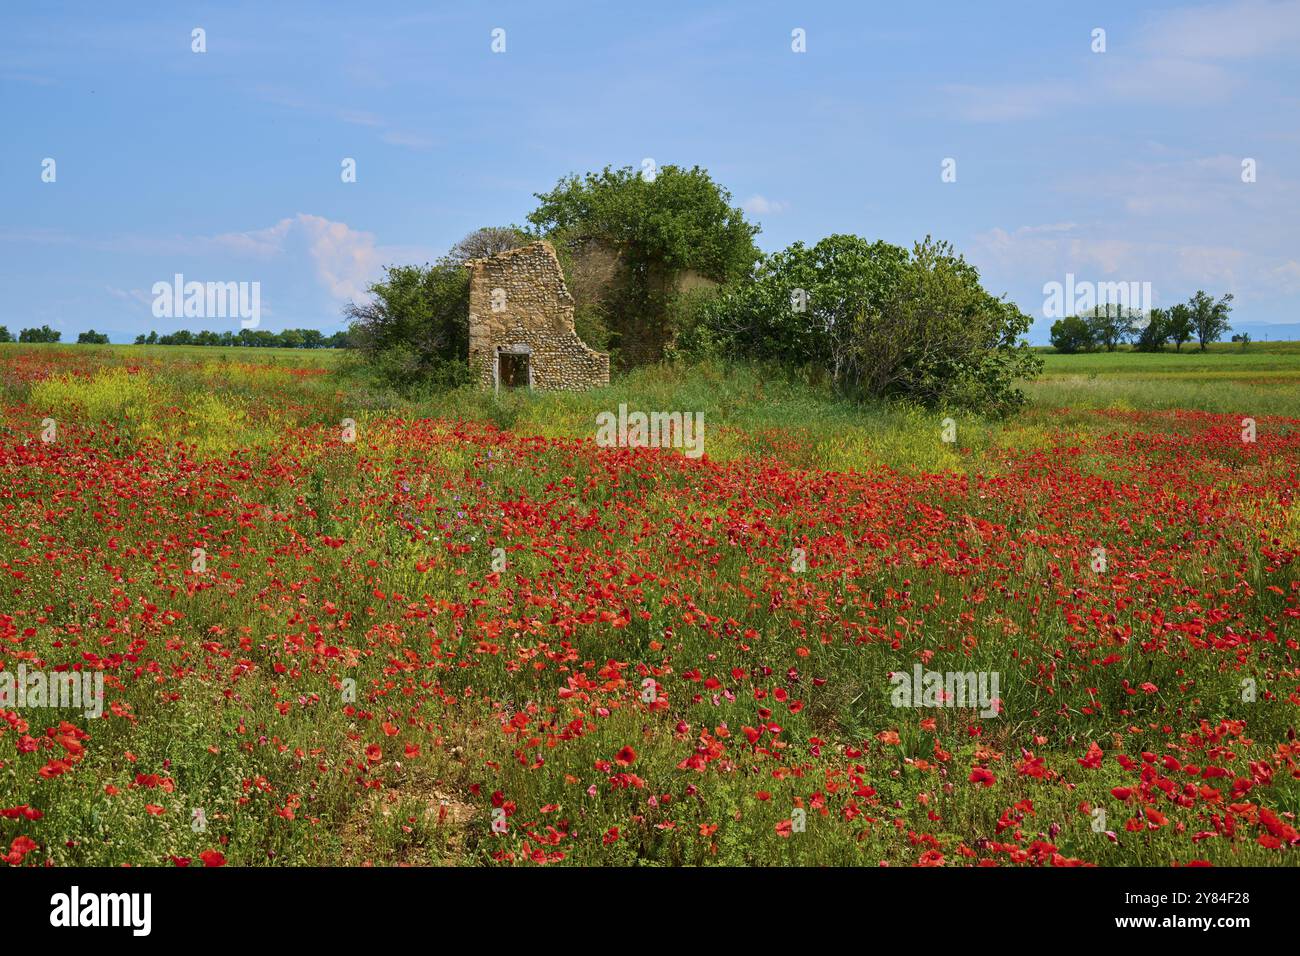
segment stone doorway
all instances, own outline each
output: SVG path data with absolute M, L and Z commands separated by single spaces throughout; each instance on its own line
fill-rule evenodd
M 553 246 L 543 240 L 523 247 L 466 263 L 470 273 L 468 361 L 474 378 L 483 389 L 525 388 L 531 391 L 576 390 L 609 385 L 609 355 L 590 350 L 574 331 L 574 304 Z
M 511 349 L 500 349 L 497 358 L 497 388 L 531 388 L 530 351 L 526 348 L 515 347 Z

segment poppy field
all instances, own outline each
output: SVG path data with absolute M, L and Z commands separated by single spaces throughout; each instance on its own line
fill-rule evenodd
M 458 394 L 410 402 L 371 388 L 334 357 L 265 355 L 252 350 L 2 346 L 0 350 L 0 672 L 92 676 L 103 685 L 99 708 L 17 699 L 17 677 L 0 707 L 0 854 L 10 866 L 433 865 L 1290 866 L 1300 852 L 1300 404 L 1294 396 L 1300 353 L 1278 352 L 1260 367 L 1211 353 L 1228 374 L 1155 370 L 1141 379 L 1052 363 L 1026 411 L 1004 422 L 907 407 L 857 409 L 747 369 L 645 370 L 610 388 L 567 396 Z M 705 452 L 597 445 L 593 417 L 620 404 L 703 411 Z M 985 692 L 953 700 L 953 674 Z

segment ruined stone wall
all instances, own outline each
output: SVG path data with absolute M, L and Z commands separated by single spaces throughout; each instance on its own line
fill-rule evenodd
M 469 363 L 481 388 L 494 388 L 497 349 L 528 350 L 532 387 L 541 390 L 579 390 L 609 384 L 609 356 L 590 349 L 574 332 L 574 301 L 568 290 L 553 246 L 543 240 L 517 249 L 466 263 L 470 271 L 470 296 Z
M 593 239 L 573 252 L 570 272 L 576 297 L 580 303 L 598 305 L 604 313 L 605 323 L 614 334 L 619 367 L 628 368 L 661 361 L 674 335 L 666 315 L 652 308 L 639 310 L 637 315 L 620 314 L 617 308 L 617 292 L 626 282 L 626 263 L 616 251 Z M 674 295 L 717 288 L 720 284 L 691 269 L 655 273 L 648 276 L 647 293 L 660 303 Z

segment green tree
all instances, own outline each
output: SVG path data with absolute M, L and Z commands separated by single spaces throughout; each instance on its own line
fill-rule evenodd
M 87 331 L 80 333 L 77 340 L 77 344 L 109 344 L 109 339 L 106 334 L 98 333 L 92 329 Z
M 468 272 L 461 265 L 446 259 L 432 266 L 389 266 L 384 280 L 371 284 L 367 291 L 372 297 L 369 302 L 347 304 L 343 313 L 351 320 L 350 337 L 367 364 L 384 380 L 399 388 L 450 387 L 468 382 Z
M 13 338 L 6 326 L 0 326 L 0 343 L 9 343 L 13 342 Z
M 1202 290 L 1198 290 L 1188 302 L 1188 308 L 1201 351 L 1205 351 L 1209 343 L 1217 341 L 1229 331 L 1232 294 L 1226 294 L 1216 301 Z
M 1057 352 L 1069 354 L 1092 350 L 1096 345 L 1091 327 L 1087 321 L 1077 316 L 1068 316 L 1054 322 L 1050 329 L 1050 342 Z
M 1181 345 L 1189 341 L 1195 333 L 1195 328 L 1192 313 L 1186 304 L 1180 303 L 1171 307 L 1166 314 L 1166 322 L 1169 339 L 1175 343 L 1176 351 L 1181 352 Z
M 1103 347 L 1109 352 L 1115 351 L 1129 329 L 1129 320 L 1124 317 L 1122 306 L 1117 304 L 1112 307 L 1111 303 L 1106 303 L 1104 307 L 1100 305 L 1095 305 L 1091 316 L 1086 319 L 1093 342 L 1099 347 Z
M 39 328 L 30 328 L 21 330 L 19 336 L 19 343 L 58 343 L 61 338 L 61 333 L 52 329 L 47 325 L 43 325 Z
M 992 295 L 983 288 L 977 271 L 946 242 L 927 238 L 913 247 L 909 263 L 876 317 L 864 307 L 855 318 L 851 366 L 859 387 L 872 396 L 900 396 L 932 403 L 953 403 L 993 413 L 1008 412 L 1026 401 L 1016 382 L 1037 376 L 1043 364 L 1023 338 L 1033 321 L 1010 302 Z
M 866 396 L 896 396 L 931 402 L 951 402 L 1000 411 L 1024 401 L 1014 382 L 1037 373 L 1038 361 L 1021 338 L 1031 321 L 1013 305 L 984 291 L 977 272 L 946 243 L 927 238 L 909 252 L 899 247 L 850 235 L 834 235 L 809 248 L 798 242 L 761 263 L 755 278 L 709 303 L 691 344 L 699 350 L 821 369 L 845 392 Z
M 761 254 L 752 240 L 759 228 L 746 222 L 742 210 L 732 205 L 731 195 L 698 166 L 688 170 L 669 165 L 649 177 L 629 167 L 563 178 L 551 192 L 537 194 L 540 206 L 527 217 L 536 234 L 548 238 L 557 248 L 575 303 L 575 324 L 580 335 L 595 347 L 609 350 L 617 365 L 657 358 L 660 350 L 670 345 L 683 326 L 695 323 L 707 294 L 682 292 L 678 281 L 689 271 L 724 286 L 748 277 Z M 607 273 L 599 264 L 607 258 L 613 265 Z
M 1133 328 L 1133 343 L 1136 350 L 1146 352 L 1157 352 L 1162 350 L 1170 338 L 1168 313 L 1164 310 L 1152 308 L 1146 316 L 1146 324 L 1134 323 Z
M 689 269 L 722 283 L 746 276 L 761 255 L 752 240 L 760 228 L 746 222 L 740 209 L 731 205 L 731 193 L 717 184 L 699 166 L 688 170 L 672 165 L 661 167 L 652 178 L 629 167 L 563 178 L 551 192 L 535 194 L 541 204 L 527 218 L 534 228 L 561 247 L 596 240 L 609 244 L 639 277 L 656 270 L 671 272 Z
M 711 348 L 724 354 L 796 366 L 817 365 L 825 367 L 837 381 L 851 346 L 854 323 L 862 309 L 881 309 L 908 266 L 907 250 L 882 241 L 872 242 L 854 235 L 831 235 L 809 248 L 799 241 L 760 262 L 753 282 L 742 284 L 706 305 L 703 324 L 685 344 L 686 351 L 705 351 Z

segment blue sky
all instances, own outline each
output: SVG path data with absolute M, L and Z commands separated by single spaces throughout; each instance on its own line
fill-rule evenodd
M 331 3 L 257 2 L 6 4 L 0 16 L 0 324 L 17 329 L 46 322 L 69 339 L 91 326 L 125 342 L 141 331 L 222 326 L 223 320 L 155 320 L 150 288 L 180 272 L 190 281 L 260 281 L 263 327 L 341 328 L 341 308 L 391 263 L 430 261 L 475 226 L 522 222 L 540 192 L 571 172 L 642 163 L 701 165 L 763 226 L 758 243 L 768 251 L 842 231 L 909 245 L 928 233 L 950 240 L 980 269 L 987 285 L 1038 317 L 1031 338 L 1046 341 L 1043 284 L 1054 281 L 1148 281 L 1158 306 L 1182 300 L 1198 288 L 1236 295 L 1235 325 L 1258 338 L 1300 338 L 1300 0 L 1209 3 L 839 3 Z M 340 181 L 343 158 L 356 159 L 357 183 Z M 195 27 L 205 29 L 207 53 L 191 52 Z M 945 158 L 956 160 L 956 183 L 940 180 Z M 491 52 L 493 29 L 505 29 L 505 53 Z M 790 49 L 795 28 L 806 30 L 806 53 Z M 1256 182 L 1241 181 L 1246 158 L 1256 161 Z M 1095 28 L 1105 29 L 1106 51 L 1092 52 Z M 44 159 L 55 159 L 55 182 L 42 182 Z

